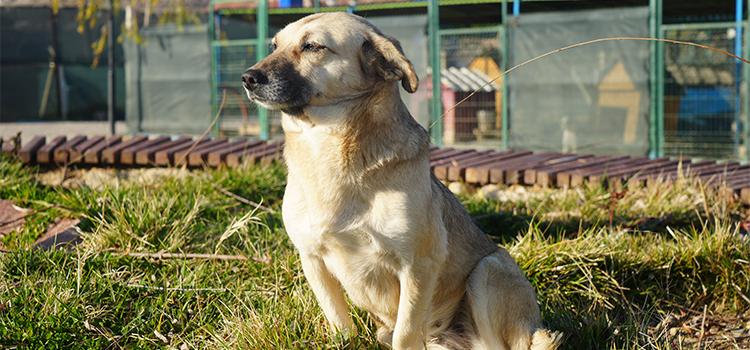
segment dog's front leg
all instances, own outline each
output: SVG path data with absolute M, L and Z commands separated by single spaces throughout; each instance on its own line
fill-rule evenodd
M 424 349 L 426 323 L 437 278 L 432 263 L 416 261 L 409 266 L 404 267 L 400 274 L 400 293 L 397 320 L 393 337 L 393 348 L 399 350 Z
M 333 276 L 319 257 L 301 254 L 301 261 L 304 274 L 314 293 L 333 331 L 351 335 L 355 333 L 355 329 L 351 318 L 345 298 L 344 292 L 340 284 Z
M 397 350 L 416 349 L 423 349 L 425 342 L 425 331 L 427 327 L 432 299 L 437 282 L 438 270 L 445 257 L 445 248 L 434 236 L 417 243 L 415 256 L 403 266 L 399 274 L 400 286 L 400 293 L 397 320 L 393 336 L 393 348 Z

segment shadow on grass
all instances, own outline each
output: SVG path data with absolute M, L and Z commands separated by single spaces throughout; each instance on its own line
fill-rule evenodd
M 500 243 L 508 243 L 513 241 L 519 234 L 527 232 L 532 226 L 549 237 L 566 238 L 574 238 L 582 231 L 593 228 L 602 227 L 610 227 L 609 220 L 604 221 L 595 219 L 589 220 L 575 217 L 563 219 L 550 219 L 546 220 L 524 213 L 515 213 L 508 211 L 477 212 L 473 210 L 471 214 L 476 224 L 487 234 Z M 660 234 L 668 234 L 667 228 L 674 229 L 688 229 L 694 227 L 699 227 L 703 224 L 697 216 L 683 217 L 675 215 L 670 214 L 659 217 L 643 217 L 639 218 L 622 216 L 613 216 L 612 226 L 637 232 L 650 232 Z
M 742 250 L 726 251 L 724 257 L 707 247 L 706 251 L 689 257 L 676 255 L 656 257 L 651 261 L 619 255 L 601 258 L 581 269 L 574 269 L 566 272 L 531 271 L 530 279 L 537 290 L 546 326 L 566 334 L 563 349 L 642 349 L 645 344 L 650 344 L 650 348 L 681 348 L 671 345 L 673 339 L 660 328 L 660 323 L 669 313 L 677 315 L 696 312 L 706 306 L 711 313 L 733 316 L 746 310 L 746 300 L 734 289 L 733 282 L 742 283 L 748 270 L 739 263 L 727 264 L 741 258 Z M 564 257 L 558 267 L 574 265 L 576 259 L 588 259 L 584 256 L 568 261 Z M 596 284 L 580 288 L 573 288 L 576 284 L 587 281 L 596 280 Z M 608 280 L 613 289 L 607 289 L 601 280 Z M 733 339 L 727 338 L 727 344 L 732 344 Z

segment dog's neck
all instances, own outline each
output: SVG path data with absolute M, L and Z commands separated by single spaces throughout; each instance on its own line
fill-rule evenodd
M 411 116 L 401 98 L 396 84 L 383 85 L 373 89 L 370 93 L 327 106 L 311 106 L 304 108 L 303 113 L 296 115 L 283 114 L 282 123 L 287 141 L 287 162 L 312 161 L 340 168 L 344 167 L 347 172 L 363 175 L 390 162 L 415 158 L 427 149 L 429 141 L 426 131 Z

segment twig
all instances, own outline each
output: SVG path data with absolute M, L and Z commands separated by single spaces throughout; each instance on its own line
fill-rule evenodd
M 661 42 L 673 44 L 691 46 L 714 51 L 739 60 L 750 65 L 750 60 L 741 57 L 719 48 L 685 41 L 658 38 L 642 37 L 610 37 L 608 38 L 600 38 L 576 43 L 547 52 L 522 62 L 510 68 L 491 80 L 482 85 L 443 113 L 440 120 L 448 113 L 456 108 L 461 104 L 489 85 L 515 70 L 530 63 L 534 62 L 543 58 L 560 52 L 579 47 L 601 42 L 614 41 L 638 41 Z
M 249 259 L 241 255 L 230 255 L 212 254 L 190 253 L 167 253 L 163 252 L 155 253 L 135 253 L 122 252 L 113 254 L 127 257 L 161 259 L 203 259 L 207 260 L 238 261 L 245 261 Z
M 185 288 L 167 287 L 151 286 L 135 284 L 127 284 L 126 287 L 131 288 L 152 290 L 169 291 L 192 292 L 226 292 L 231 290 L 227 288 Z
M 269 213 L 275 213 L 275 210 L 272 209 L 255 202 L 247 199 L 236 194 L 221 187 L 216 186 L 217 190 L 226 195 L 233 198 L 239 202 L 253 206 L 259 209 Z
M 698 340 L 697 349 L 701 349 L 702 340 L 703 340 L 705 332 L 705 324 L 707 308 L 707 305 L 704 305 L 703 311 L 703 315 L 701 325 L 700 334 Z
M 749 298 L 744 294 L 742 290 L 737 284 L 733 283 L 732 284 L 733 286 L 737 291 L 741 298 L 747 302 L 749 305 L 750 303 L 750 298 Z

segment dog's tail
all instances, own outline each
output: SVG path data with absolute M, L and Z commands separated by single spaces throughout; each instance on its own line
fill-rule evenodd
M 558 348 L 561 342 L 562 338 L 562 333 L 558 332 L 553 332 L 546 329 L 539 328 L 534 332 L 532 336 L 530 350 L 554 350 Z

